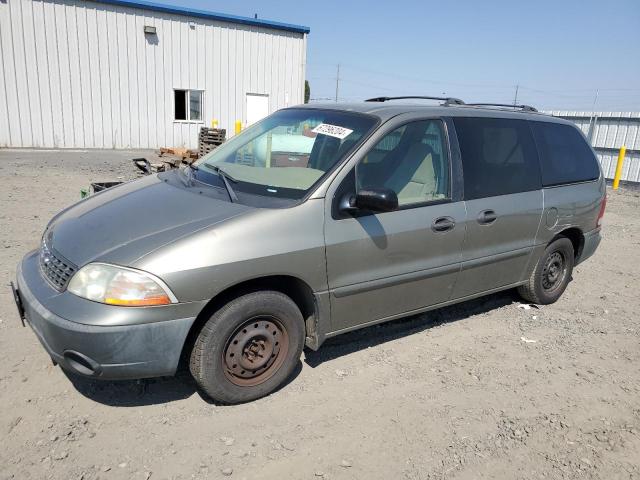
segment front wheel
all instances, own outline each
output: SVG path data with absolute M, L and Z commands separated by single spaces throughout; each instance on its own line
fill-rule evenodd
M 571 278 L 574 261 L 574 251 L 572 242 L 567 237 L 560 237 L 548 245 L 540 258 L 527 283 L 527 284 L 518 287 L 518 292 L 525 300 L 537 304 L 550 304 L 556 302 L 565 290 Z
M 304 323 L 299 307 L 287 296 L 274 290 L 250 293 L 236 298 L 214 313 L 204 326 L 196 339 L 190 358 L 190 370 L 198 385 L 214 400 L 222 403 L 233 404 L 250 401 L 269 394 L 282 385 L 292 373 L 301 355 L 304 343 Z

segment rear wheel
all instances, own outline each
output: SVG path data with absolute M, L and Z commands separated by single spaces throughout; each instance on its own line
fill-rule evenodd
M 572 271 L 574 264 L 574 251 L 572 242 L 565 237 L 560 237 L 548 245 L 538 262 L 529 279 L 527 284 L 518 287 L 518 293 L 526 300 L 538 304 L 551 304 L 558 300 L 566 288 L 571 278 Z
M 204 326 L 196 340 L 190 358 L 190 370 L 199 386 L 213 399 L 219 402 L 231 404 L 246 402 L 269 394 L 282 385 L 292 373 L 300 357 L 304 342 L 304 332 L 302 315 L 296 304 L 284 294 L 273 291 L 266 291 L 246 294 L 230 302 L 214 313 Z

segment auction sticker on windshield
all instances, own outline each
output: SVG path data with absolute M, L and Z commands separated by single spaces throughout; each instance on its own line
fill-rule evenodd
M 353 130 L 346 128 L 329 124 L 322 123 L 314 128 L 312 131 L 313 133 L 328 135 L 342 140 L 343 139 L 353 132 Z

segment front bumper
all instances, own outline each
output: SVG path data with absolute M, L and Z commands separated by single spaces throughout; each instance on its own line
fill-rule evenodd
M 158 307 L 115 307 L 99 304 L 75 297 L 68 292 L 58 293 L 40 275 L 36 253 L 32 252 L 24 258 L 17 271 L 17 291 L 23 307 L 26 320 L 52 359 L 66 370 L 86 376 L 103 379 L 129 379 L 171 375 L 175 373 L 187 335 L 196 317 L 196 312 L 184 318 L 172 318 L 176 311 L 184 313 L 185 309 Z M 88 308 L 92 312 L 90 322 L 97 323 L 102 315 L 109 322 L 119 321 L 121 325 L 100 325 L 81 323 L 67 319 L 77 317 L 84 319 Z M 151 323 L 131 323 L 131 318 L 139 322 L 147 310 Z M 55 314 L 50 308 L 51 304 L 58 308 Z M 60 311 L 61 306 L 67 306 L 67 311 Z M 159 320 L 164 312 L 168 318 Z M 197 304 L 190 308 L 195 311 Z

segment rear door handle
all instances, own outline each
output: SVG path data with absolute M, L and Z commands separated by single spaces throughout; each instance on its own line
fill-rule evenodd
M 497 216 L 494 210 L 488 210 L 480 212 L 477 219 L 478 223 L 485 225 L 490 224 L 496 221 L 497 217 Z
M 444 232 L 452 230 L 455 226 L 455 220 L 451 217 L 446 216 L 444 217 L 440 217 L 434 220 L 431 227 L 434 232 Z

